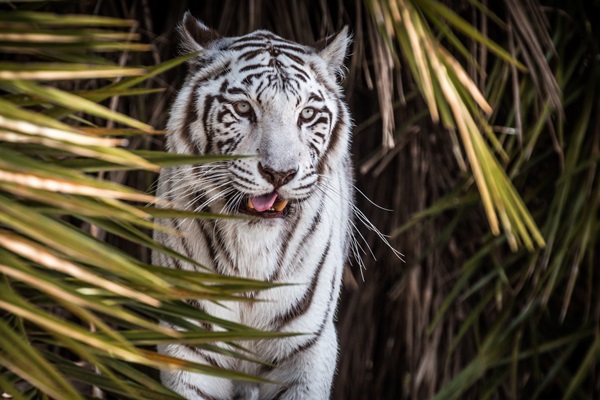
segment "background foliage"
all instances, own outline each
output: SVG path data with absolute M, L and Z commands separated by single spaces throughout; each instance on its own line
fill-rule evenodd
M 225 35 L 237 35 L 262 27 L 307 44 L 348 24 L 355 35 L 344 86 L 355 119 L 354 146 L 357 188 L 387 212 L 358 195 L 358 206 L 405 256 L 406 263 L 397 260 L 373 232 L 363 232 L 377 260 L 365 254 L 366 271 L 350 265 L 345 274 L 345 293 L 338 316 L 342 350 L 334 397 L 340 399 L 599 398 L 600 277 L 597 271 L 600 188 L 598 180 L 600 133 L 599 2 L 542 0 L 466 1 L 402 0 L 206 1 L 202 2 L 108 1 L 46 4 L 8 2 L 0 15 L 1 88 L 0 209 L 1 310 L 0 386 L 13 394 L 28 388 L 16 375 L 52 396 L 70 389 L 65 375 L 113 393 L 117 398 L 167 398 L 171 396 L 124 361 L 156 367 L 159 362 L 149 346 L 172 335 L 153 324 L 154 318 L 187 312 L 185 303 L 172 301 L 179 296 L 224 298 L 261 285 L 254 282 L 228 282 L 221 287 L 217 276 L 176 276 L 148 267 L 147 218 L 155 209 L 135 207 L 121 200 L 149 201 L 157 165 L 182 161 L 147 151 L 160 149 L 160 135 L 147 135 L 164 126 L 169 103 L 182 80 L 184 68 L 163 63 L 177 56 L 175 27 L 186 9 Z M 80 16 L 54 23 L 7 11 L 18 5 L 20 10 L 52 11 Z M 59 137 L 15 128 L 14 121 L 22 121 L 63 132 Z M 222 322 L 234 333 L 224 340 L 261 334 Z M 206 333 L 198 331 L 188 340 L 210 347 Z M 83 14 L 127 19 L 123 20 L 85 20 Z M 62 70 L 86 80 L 55 78 Z M 53 40 L 23 39 L 26 34 L 48 35 Z M 54 70 L 53 78 L 43 79 L 34 72 Z M 125 136 L 130 153 L 115 148 Z M 121 286 L 104 287 L 102 277 Z M 100 110 L 81 99 L 104 105 Z M 142 71 L 141 65 L 160 65 Z M 66 190 L 75 186 L 88 192 Z

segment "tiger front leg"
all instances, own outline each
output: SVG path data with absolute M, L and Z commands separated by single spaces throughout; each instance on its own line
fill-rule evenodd
M 284 362 L 264 377 L 271 381 L 287 383 L 283 385 L 273 385 L 263 384 L 261 388 L 261 399 L 300 400 L 326 400 L 330 398 L 331 388 L 336 366 L 338 343 L 333 321 L 328 321 L 314 342 L 309 340 L 294 356 Z

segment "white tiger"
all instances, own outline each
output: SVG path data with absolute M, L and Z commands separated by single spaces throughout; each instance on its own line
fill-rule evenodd
M 163 384 L 189 399 L 328 399 L 335 370 L 338 344 L 333 320 L 340 290 L 343 265 L 347 256 L 350 239 L 353 190 L 351 175 L 349 113 L 337 81 L 350 40 L 346 28 L 336 35 L 319 41 L 314 47 L 297 44 L 263 30 L 239 37 L 223 38 L 186 12 L 181 27 L 184 45 L 188 51 L 202 51 L 190 64 L 190 72 L 173 106 L 168 124 L 167 147 L 170 152 L 194 154 L 256 155 L 254 157 L 204 165 L 165 168 L 160 174 L 158 194 L 180 208 L 247 215 L 249 220 L 161 220 L 163 224 L 183 232 L 184 238 L 156 231 L 156 239 L 219 273 L 280 283 L 299 283 L 262 292 L 255 297 L 266 302 L 245 303 L 233 302 L 225 307 L 197 301 L 193 305 L 213 315 L 264 330 L 310 333 L 291 338 L 243 343 L 256 355 L 275 366 L 270 367 L 202 351 L 190 346 L 170 345 L 158 347 L 165 354 L 236 370 L 284 384 L 251 384 L 182 371 L 162 371 Z M 155 252 L 155 264 L 190 270 L 193 266 Z

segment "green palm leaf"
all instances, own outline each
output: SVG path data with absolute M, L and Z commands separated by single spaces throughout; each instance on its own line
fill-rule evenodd
M 178 156 L 162 152 L 119 148 L 131 140 L 146 134 L 158 134 L 150 125 L 99 103 L 111 97 L 149 95 L 163 89 L 135 87 L 186 61 L 190 56 L 176 58 L 149 68 L 123 67 L 92 52 L 147 50 L 149 45 L 136 43 L 140 36 L 121 29 L 133 27 L 134 22 L 115 18 L 22 11 L 0 13 L 0 48 L 5 52 L 44 56 L 42 61 L 33 58 L 31 63 L 0 62 L 0 149 L 0 337 L 0 387 L 18 400 L 24 386 L 30 394 L 76 399 L 86 397 L 80 388 L 93 386 L 122 398 L 143 399 L 180 399 L 134 365 L 156 368 L 179 368 L 236 379 L 257 380 L 252 376 L 160 355 L 148 347 L 177 340 L 236 357 L 254 360 L 241 349 L 234 351 L 216 345 L 226 341 L 235 347 L 239 341 L 282 337 L 217 319 L 190 306 L 182 300 L 249 301 L 242 293 L 271 288 L 269 284 L 205 273 L 193 273 L 148 265 L 97 238 L 97 230 L 202 267 L 197 263 L 155 242 L 147 233 L 154 227 L 152 217 L 219 218 L 223 216 L 142 206 L 147 203 L 162 204 L 155 197 L 100 177 L 107 172 L 137 170 L 152 172 L 163 166 L 223 161 L 214 157 Z M 224 332 L 207 332 L 188 322 L 186 316 L 223 326 Z M 74 90 L 81 79 L 110 79 L 107 84 L 87 90 Z M 191 330 L 187 333 L 177 332 L 158 323 L 162 319 Z M 104 121 L 119 124 L 119 128 L 104 128 Z M 53 85 L 56 80 L 66 80 L 65 85 Z
M 537 226 L 511 182 L 485 140 L 482 131 L 488 136 L 497 151 L 506 158 L 503 149 L 487 124 L 485 116 L 493 111 L 478 88 L 461 66 L 443 47 L 434 35 L 422 15 L 426 15 L 436 26 L 443 26 L 442 19 L 492 50 L 502 59 L 523 69 L 523 65 L 497 44 L 485 37 L 451 10 L 438 2 L 426 0 L 421 1 L 403 0 L 396 2 L 374 0 L 367 2 L 380 25 L 380 32 L 387 37 L 387 43 L 397 41 L 422 95 L 426 100 L 432 119 L 441 122 L 450 129 L 458 131 L 485 209 L 491 231 L 496 235 L 500 235 L 500 224 L 504 229 L 511 247 L 514 251 L 523 245 L 532 252 L 536 246 L 544 247 L 545 242 Z

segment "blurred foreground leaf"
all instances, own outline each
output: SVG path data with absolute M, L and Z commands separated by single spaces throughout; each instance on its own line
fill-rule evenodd
M 136 42 L 140 36 L 134 32 L 135 21 L 93 16 L 56 14 L 19 10 L 0 13 L 0 51 L 28 56 L 28 62 L 0 62 L 0 239 L 0 389 L 15 399 L 39 397 L 86 399 L 92 386 L 123 399 L 180 399 L 139 368 L 177 368 L 234 379 L 258 380 L 245 374 L 160 355 L 153 349 L 156 344 L 179 341 L 231 356 L 254 360 L 240 345 L 247 340 L 283 337 L 277 333 L 264 332 L 215 318 L 189 305 L 186 301 L 205 299 L 215 301 L 248 301 L 243 293 L 271 288 L 266 283 L 199 272 L 180 271 L 146 264 L 101 239 L 100 231 L 147 249 L 162 252 L 203 269 L 201 265 L 155 242 L 149 234 L 153 217 L 219 218 L 223 216 L 144 206 L 148 203 L 167 206 L 150 195 L 104 178 L 107 173 L 130 170 L 146 171 L 149 176 L 163 166 L 223 161 L 213 157 L 183 157 L 157 151 L 120 148 L 144 134 L 160 133 L 147 124 L 120 112 L 115 106 L 98 104 L 114 96 L 135 96 L 156 93 L 157 88 L 135 87 L 188 60 L 188 55 L 147 68 L 121 66 L 94 53 L 100 51 L 147 50 L 150 46 Z M 189 322 L 189 318 L 223 327 L 223 332 L 210 332 Z M 180 333 L 161 325 L 160 320 L 188 329 Z M 81 90 L 80 80 L 94 80 L 93 89 Z

